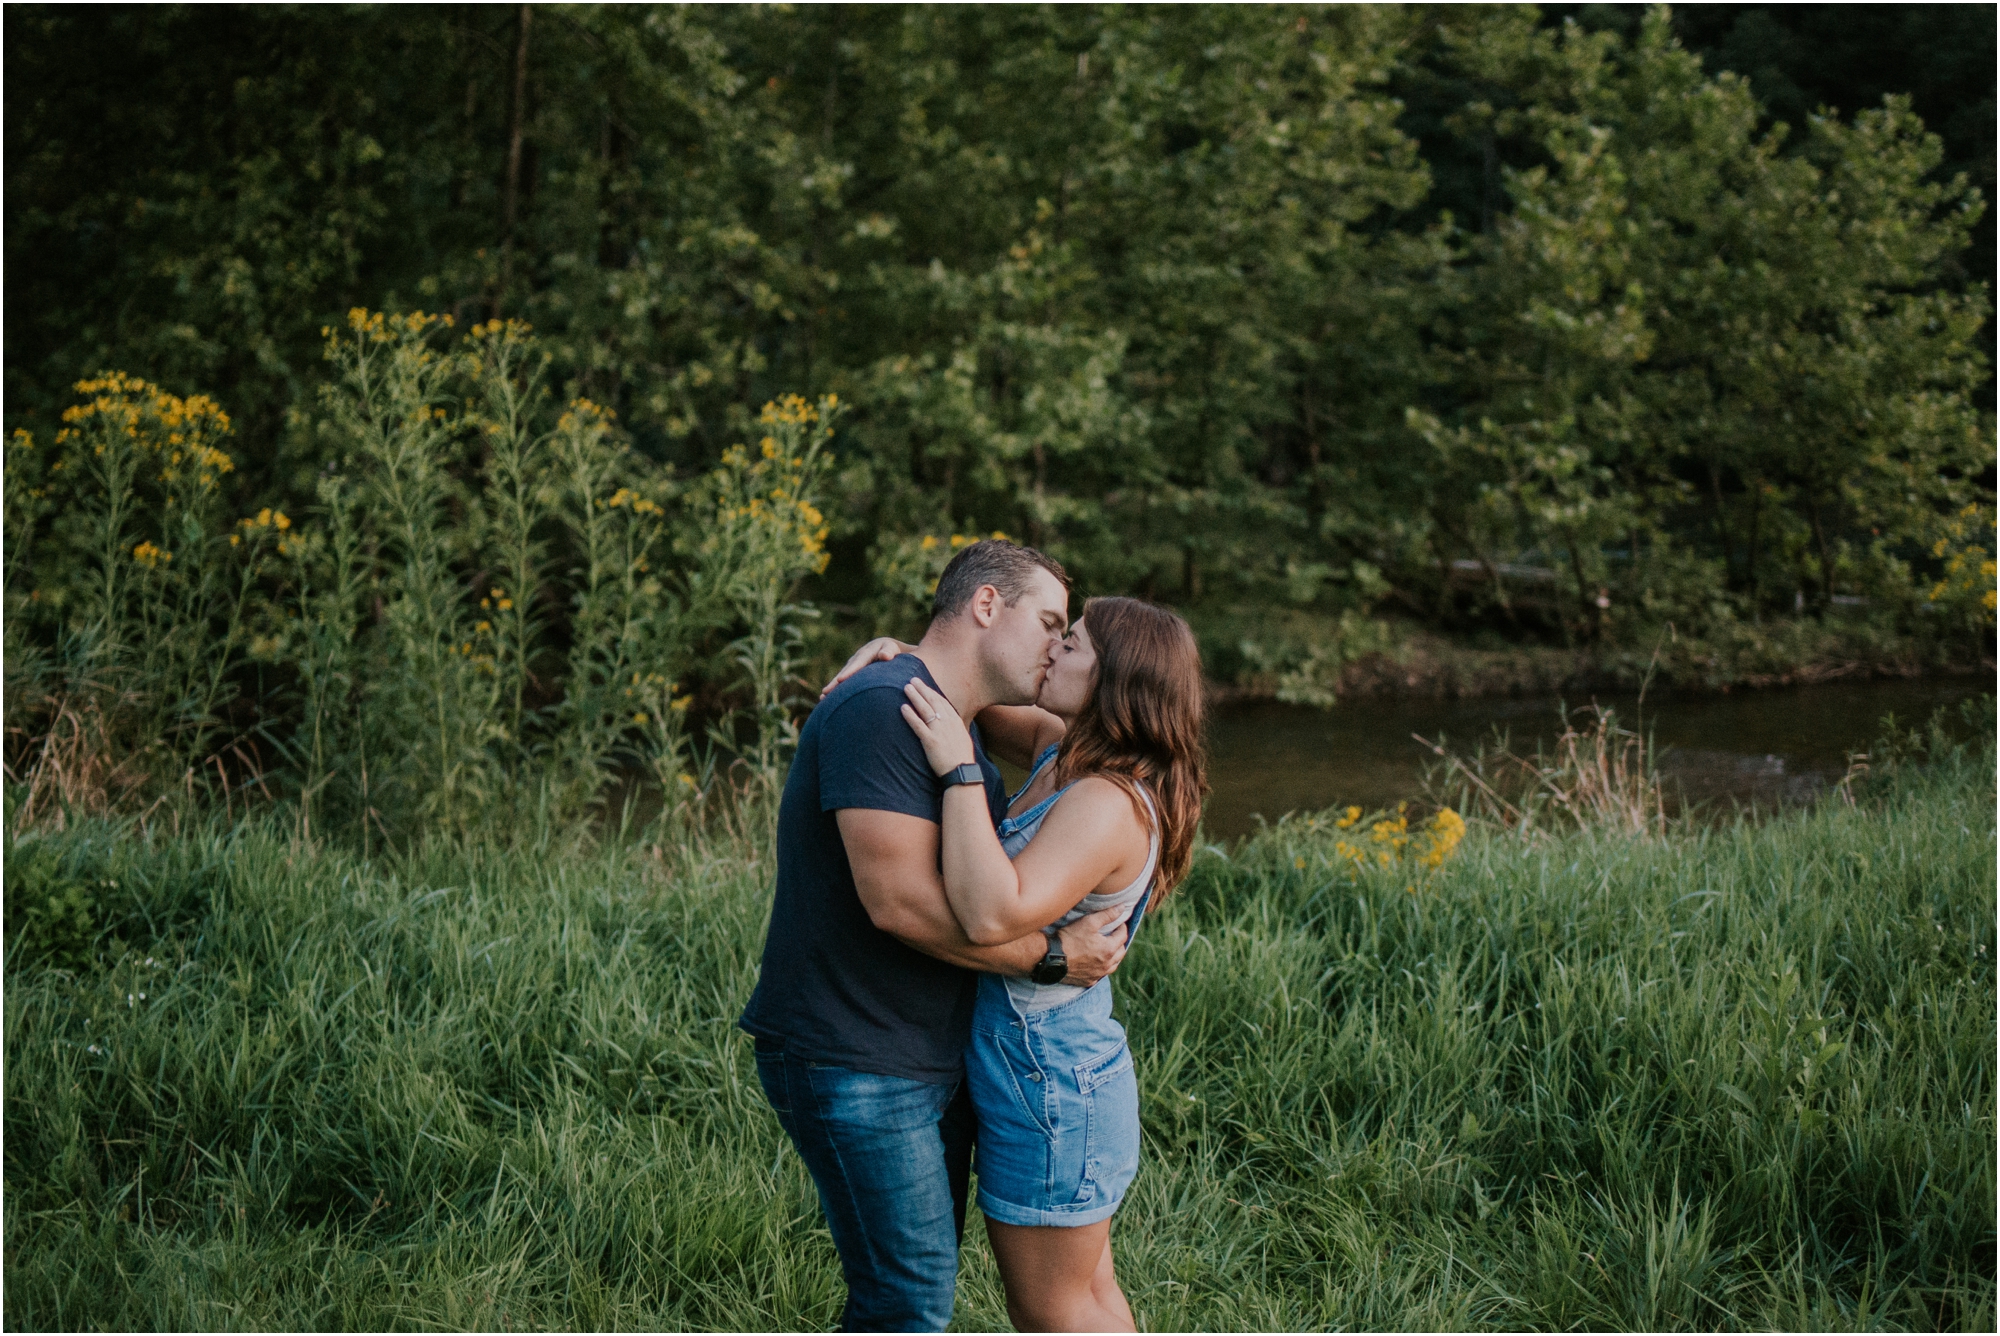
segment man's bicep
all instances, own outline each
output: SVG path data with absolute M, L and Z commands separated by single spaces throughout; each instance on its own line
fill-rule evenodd
M 922 912 L 933 900 L 939 907 L 945 904 L 938 866 L 939 828 L 933 821 L 899 812 L 867 808 L 841 808 L 835 815 L 860 899 L 878 928 L 908 936 L 910 926 L 926 917 Z
M 1046 942 L 1039 929 L 1008 945 L 976 947 L 965 936 L 946 899 L 938 864 L 939 828 L 927 820 L 875 809 L 847 808 L 835 812 L 861 901 L 875 926 L 923 952 L 961 967 L 998 973 L 1025 975 L 1046 951 Z

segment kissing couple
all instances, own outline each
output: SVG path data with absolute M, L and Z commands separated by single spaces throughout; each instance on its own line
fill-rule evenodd
M 1113 1272 L 1110 1221 L 1139 1166 L 1138 1087 L 1123 1028 L 1112 1016 L 1111 978 L 1143 918 L 1187 872 L 1205 785 L 1203 693 L 1197 645 L 1182 618 L 1138 599 L 1095 598 L 1070 626 L 1068 579 L 1057 562 L 1032 549 L 993 539 L 961 549 L 938 579 L 928 631 L 915 647 L 884 637 L 860 648 L 832 682 L 804 726 L 779 809 L 775 898 L 758 984 L 739 1023 L 753 1036 L 761 1086 L 816 1185 L 848 1287 L 842 1331 L 942 1331 L 950 1320 L 975 1146 L 980 1204 L 1016 1328 L 1038 1331 L 1134 1331 L 1133 1317 Z M 1010 800 L 988 751 L 1030 772 Z

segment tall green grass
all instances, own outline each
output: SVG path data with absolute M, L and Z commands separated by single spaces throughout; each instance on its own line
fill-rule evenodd
M 1416 894 L 1393 870 L 1356 871 L 1325 822 L 1292 821 L 1198 859 L 1192 879 L 1146 927 L 1116 983 L 1144 1091 L 1143 1169 L 1114 1229 L 1124 1283 L 1142 1325 L 1158 1329 L 1994 1327 L 1994 776 L 1991 750 L 1942 754 L 1810 811 L 1653 837 L 1585 831 L 1527 839 L 1480 826 Z M 764 840 L 720 832 L 665 851 L 532 833 L 512 847 L 439 839 L 387 860 L 298 841 L 296 824 L 265 818 L 178 835 L 99 819 L 8 844 L 8 895 L 86 898 L 97 913 L 89 950 L 59 969 L 45 951 L 57 918 L 10 934 L 6 983 L 5 1321 L 10 1328 L 482 1327 L 812 1328 L 835 1322 L 843 1288 L 808 1179 L 764 1105 L 735 1016 L 754 979 L 772 866 Z M 977 1224 L 967 1239 L 958 1326 L 1005 1328 L 998 1278 Z

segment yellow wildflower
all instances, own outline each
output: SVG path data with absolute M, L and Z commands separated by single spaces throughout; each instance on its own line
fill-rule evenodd
M 1462 817 L 1452 809 L 1446 808 L 1439 811 L 1428 824 L 1424 837 L 1424 844 L 1418 860 L 1431 869 L 1439 868 L 1455 851 L 1466 833 L 1466 825 Z

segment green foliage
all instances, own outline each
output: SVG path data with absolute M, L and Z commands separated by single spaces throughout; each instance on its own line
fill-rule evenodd
M 801 705 L 810 708 L 810 701 L 798 695 L 804 620 L 817 614 L 810 607 L 786 601 L 799 578 L 825 571 L 827 520 L 815 504 L 828 458 L 826 448 L 841 405 L 831 394 L 814 405 L 792 395 L 765 405 L 758 423 L 764 431 L 755 457 L 740 444 L 723 453 L 722 463 L 696 488 L 697 510 L 704 523 L 686 543 L 697 559 L 692 580 L 697 591 L 718 602 L 745 631 L 727 649 L 751 687 L 750 715 L 756 738 L 746 755 L 759 782 L 774 795 L 783 778 L 783 759 L 796 743 Z M 733 741 L 718 732 L 717 740 L 727 747 Z
M 1992 751 L 1942 745 L 1905 756 L 1841 804 L 1641 839 L 1593 827 L 1526 839 L 1477 825 L 1413 894 L 1408 866 L 1344 856 L 1342 842 L 1387 847 L 1336 813 L 1285 821 L 1242 845 L 1210 850 L 1140 935 L 1114 986 L 1139 1070 L 1145 1141 L 1140 1175 L 1114 1227 L 1121 1277 L 1142 1325 L 1163 1329 L 1990 1329 L 1993 1309 L 1994 956 Z M 842 1286 L 811 1186 L 758 1091 L 748 1041 L 731 1023 L 753 983 L 768 894 L 768 844 L 695 833 L 659 847 L 596 843 L 540 820 L 513 846 L 440 837 L 384 858 L 304 843 L 263 816 L 142 838 L 129 822 L 86 821 L 10 848 L 8 884 L 33 848 L 122 850 L 116 877 L 153 905 L 199 883 L 208 899 L 146 947 L 78 974 L 40 968 L 10 946 L 6 984 L 6 1321 L 21 1328 L 279 1326 L 803 1329 L 834 1322 Z M 958 1327 L 1005 1329 L 997 1275 L 976 1222 L 967 1242 Z
M 9 441 L 6 490 L 9 531 L 6 646 L 14 717 L 39 751 L 19 815 L 25 821 L 43 813 L 72 779 L 100 792 L 133 786 L 143 769 L 180 783 L 216 754 L 225 710 L 234 695 L 255 571 L 223 517 L 222 480 L 235 466 L 217 444 L 231 432 L 229 417 L 202 395 L 183 400 L 137 378 L 108 373 L 75 386 L 81 400 L 64 412 L 51 449 L 43 451 L 24 430 Z M 72 750 L 110 759 L 103 773 L 84 780 L 76 772 L 97 762 L 54 753 L 66 723 Z
M 100 926 L 100 897 L 118 888 L 112 879 L 81 880 L 64 874 L 59 850 L 47 844 L 34 843 L 24 850 L 9 846 L 6 870 L 6 934 L 10 954 L 18 952 L 24 962 L 38 962 L 61 968 L 80 969 L 90 961 Z
M 10 251 L 23 275 L 8 304 L 10 412 L 41 435 L 76 380 L 112 364 L 221 396 L 262 449 L 242 461 L 240 500 L 306 511 L 332 446 L 314 431 L 316 331 L 356 303 L 534 320 L 558 399 L 599 403 L 682 485 L 714 468 L 784 390 L 853 406 L 828 478 L 833 551 L 824 600 L 895 616 L 912 603 L 904 549 L 924 536 L 1004 530 L 1052 551 L 1092 590 L 1170 597 L 1200 620 L 1298 607 L 1335 622 L 1396 612 L 1448 630 L 1495 626 L 1515 638 L 1649 647 L 1666 621 L 1702 638 L 1798 611 L 1835 626 L 1863 599 L 1882 632 L 1935 657 L 1980 652 L 1991 632 L 1975 593 L 1937 614 L 1936 526 L 1992 496 L 1985 290 L 1963 267 L 1985 204 L 1896 89 L 1820 114 L 1761 57 L 1749 82 L 1679 48 L 1675 33 L 1721 23 L 1670 14 L 1566 24 L 1529 8 L 823 8 L 135 11 L 88 23 L 51 7 L 8 11 Z M 512 643 L 510 724 L 530 729 L 529 656 Z M 575 733 L 568 787 L 605 746 L 603 719 Z M 510 562 L 547 559 L 514 516 Z M 520 404 L 490 410 L 520 450 Z M 1753 14 L 1732 30 L 1730 53 L 1752 49 Z M 1770 122 L 1765 81 L 1792 123 Z
M 173 939 L 199 922 L 209 909 L 208 891 L 219 871 L 180 847 L 164 858 L 134 847 L 115 829 L 99 825 L 52 838 L 37 833 L 10 839 L 5 844 L 5 927 L 8 968 L 29 974 L 48 969 L 98 976 L 114 968 L 134 949 L 141 951 Z
M 1672 616 L 1704 630 L 1714 617 L 1699 586 L 1721 584 L 1745 612 L 1805 587 L 1823 607 L 1839 593 L 1887 593 L 1880 553 L 1915 552 L 1931 526 L 1972 497 L 1972 477 L 1991 461 L 1990 430 L 1973 403 L 1987 368 L 1978 337 L 1987 312 L 1984 291 L 1946 291 L 1930 282 L 1944 257 L 1960 250 L 1984 206 L 1963 182 L 1930 181 L 1941 151 L 1898 98 L 1847 123 L 1814 116 L 1799 154 L 1781 154 L 1787 127 L 1761 133 L 1750 87 L 1733 77 L 1710 78 L 1674 43 L 1661 10 L 1626 49 L 1607 34 L 1537 32 L 1518 22 L 1511 43 L 1484 32 L 1467 54 L 1489 79 L 1525 92 L 1517 109 L 1469 111 L 1497 134 L 1526 134 L 1543 148 L 1549 164 L 1508 175 L 1515 211 L 1473 249 L 1486 260 L 1461 275 L 1465 316 L 1452 384 L 1465 403 L 1448 418 L 1417 412 L 1412 420 L 1446 466 L 1452 528 L 1485 559 L 1537 547 L 1563 570 L 1567 620 L 1580 628 Z M 1654 577 L 1653 567 L 1707 545 L 1720 567 L 1678 600 Z M 1707 500 L 1714 544 L 1698 543 L 1682 518 Z M 1611 592 L 1609 617 L 1593 606 L 1599 588 Z
M 817 505 L 837 401 L 780 400 L 767 407 L 757 459 L 740 446 L 690 486 L 628 447 L 607 410 L 584 398 L 556 408 L 544 387 L 548 357 L 521 322 L 486 322 L 453 347 L 449 318 L 356 311 L 325 339 L 332 370 L 310 430 L 324 463 L 300 520 L 273 506 L 228 525 L 214 493 L 231 460 L 206 442 L 228 423 L 207 401 L 183 402 L 124 376 L 86 382 L 44 474 L 25 434 L 9 450 L 10 568 L 9 670 L 26 689 L 17 822 L 29 823 L 182 782 L 253 780 L 274 796 L 246 747 L 275 746 L 298 799 L 299 828 L 401 840 L 423 830 L 497 829 L 533 808 L 562 821 L 588 817 L 633 767 L 665 787 L 670 822 L 703 793 L 687 718 L 695 686 L 749 699 L 744 741 L 720 721 L 717 740 L 744 749 L 755 782 L 773 784 L 790 749 L 800 626 L 813 611 L 794 597 L 799 580 L 824 568 L 827 525 Z M 234 735 L 222 709 L 244 682 L 257 688 Z

